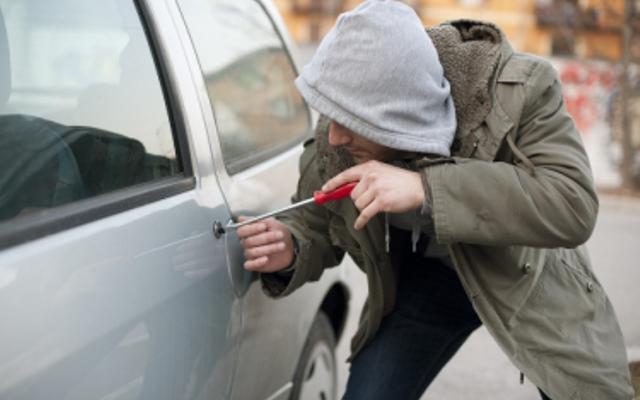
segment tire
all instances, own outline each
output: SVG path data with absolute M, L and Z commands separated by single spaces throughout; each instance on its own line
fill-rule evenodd
M 335 400 L 337 389 L 336 356 L 335 358 L 336 339 L 329 319 L 325 313 L 320 311 L 316 316 L 312 324 L 308 338 L 303 348 L 293 380 L 292 400 Z

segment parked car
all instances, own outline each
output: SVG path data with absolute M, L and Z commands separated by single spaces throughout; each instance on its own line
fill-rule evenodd
M 289 41 L 273 5 L 261 0 L 0 0 L 0 317 L 0 399 L 330 399 L 336 396 L 336 365 L 334 349 L 346 319 L 349 294 L 347 276 L 343 266 L 328 270 L 321 279 L 278 302 L 266 297 L 255 274 L 243 270 L 243 252 L 236 233 L 224 227 L 237 215 L 256 215 L 288 204 L 297 182 L 297 161 L 304 141 L 312 132 L 312 115 L 292 83 L 296 73 L 289 51 Z

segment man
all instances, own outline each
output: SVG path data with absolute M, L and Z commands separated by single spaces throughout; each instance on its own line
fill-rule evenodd
M 483 323 L 509 358 L 541 391 L 544 399 L 629 399 L 633 397 L 621 333 L 609 300 L 591 270 L 584 244 L 593 229 L 598 207 L 588 162 L 576 127 L 563 106 L 561 90 L 553 69 L 544 60 L 513 52 L 502 33 L 493 25 L 471 21 L 459 21 L 424 30 L 414 12 L 402 3 L 386 0 L 371 0 L 340 17 L 296 82 L 307 102 L 322 114 L 314 140 L 307 143 L 300 162 L 301 175 L 295 200 L 308 197 L 320 186 L 325 192 L 350 181 L 359 181 L 351 195 L 353 199 L 300 209 L 284 217 L 257 222 L 239 229 L 247 260 L 244 268 L 260 272 L 264 290 L 273 297 L 286 296 L 307 281 L 318 280 L 324 268 L 337 264 L 346 251 L 367 275 L 369 294 L 352 344 L 351 369 L 345 399 L 417 399 L 473 330 Z

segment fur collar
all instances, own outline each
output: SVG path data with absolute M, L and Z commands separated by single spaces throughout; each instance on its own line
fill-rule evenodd
M 450 83 L 456 111 L 457 125 L 456 137 L 463 137 L 473 130 L 480 126 L 492 108 L 492 94 L 498 67 L 501 61 L 501 47 L 506 41 L 502 33 L 495 25 L 468 20 L 459 20 L 436 26 L 426 30 L 438 52 L 446 76 Z

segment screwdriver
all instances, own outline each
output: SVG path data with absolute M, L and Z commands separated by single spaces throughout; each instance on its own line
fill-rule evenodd
M 358 182 L 352 182 L 347 184 L 343 185 L 332 191 L 325 193 L 321 191 L 315 191 L 312 197 L 293 204 L 249 219 L 244 221 L 227 225 L 227 228 L 232 229 L 236 229 L 242 226 L 247 225 L 272 216 L 313 203 L 319 206 L 331 201 L 339 200 L 349 196 Z

